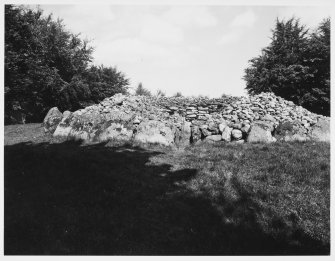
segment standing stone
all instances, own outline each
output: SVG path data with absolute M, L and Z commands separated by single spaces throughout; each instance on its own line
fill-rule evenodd
M 231 136 L 232 132 L 233 129 L 227 126 L 222 133 L 222 140 L 228 142 L 232 141 L 231 140 Z
M 184 146 L 186 146 L 190 144 L 191 132 L 191 123 L 186 121 L 182 124 L 181 131 L 181 138 L 179 140 L 179 145 Z
M 45 117 L 43 121 L 43 125 L 44 129 L 45 132 L 49 132 L 53 134 L 56 129 L 58 124 L 59 124 L 63 117 L 63 114 L 59 111 L 57 107 L 52 107 L 54 108 L 51 108 Z
M 251 129 L 247 139 L 247 141 L 252 143 L 256 142 L 267 143 L 274 142 L 275 140 L 272 136 L 271 131 L 273 130 L 273 126 L 271 123 L 262 121 L 256 121 L 251 125 Z
M 155 120 L 146 120 L 141 122 L 138 126 L 136 136 L 135 134 L 134 140 L 143 143 L 150 143 L 159 144 L 167 146 L 174 144 L 174 134 L 172 130 L 172 129 L 165 125 L 165 123 Z

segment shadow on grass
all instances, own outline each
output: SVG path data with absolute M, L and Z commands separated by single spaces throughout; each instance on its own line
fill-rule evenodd
M 259 209 L 248 200 L 248 195 L 242 187 L 238 188 L 242 196 L 240 201 L 234 205 L 229 205 L 229 199 L 223 199 L 224 211 L 220 212 L 212 203 L 209 197 L 196 195 L 179 184 L 196 177 L 197 169 L 186 169 L 171 171 L 171 165 L 166 164 L 158 165 L 150 164 L 150 158 L 164 152 L 124 146 L 107 147 L 103 144 L 83 146 L 75 142 L 66 142 L 58 144 L 42 143 L 37 144 L 21 143 L 5 147 L 5 255 L 189 255 L 236 255 L 291 254 L 329 254 L 329 249 L 312 240 L 303 238 L 302 244 L 298 245 L 289 244 L 286 239 L 275 238 L 263 232 L 255 218 Z M 230 224 L 224 221 L 229 209 L 238 210 L 245 222 Z

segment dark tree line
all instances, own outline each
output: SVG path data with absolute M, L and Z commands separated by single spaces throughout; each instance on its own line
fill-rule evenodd
M 5 5 L 5 123 L 15 123 L 15 114 L 23 115 L 27 122 L 40 122 L 50 108 L 56 106 L 63 110 L 76 110 L 88 104 L 95 103 L 116 93 L 126 93 L 129 83 L 125 75 L 113 67 L 91 66 L 93 48 L 89 46 L 87 41 L 81 39 L 79 34 L 74 34 L 68 31 L 61 20 L 53 20 L 52 15 L 44 16 L 42 10 L 32 10 L 23 6 Z
M 329 116 L 330 114 L 330 17 L 321 22 L 317 30 L 311 32 L 295 18 L 286 21 L 277 19 L 275 27 L 272 31 L 272 36 L 270 45 L 263 49 L 261 55 L 250 60 L 250 65 L 245 71 L 246 88 L 249 94 L 257 94 L 263 92 L 271 92 L 304 107 L 313 112 Z

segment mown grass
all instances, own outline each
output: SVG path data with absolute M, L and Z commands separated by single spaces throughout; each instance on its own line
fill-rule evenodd
M 141 146 L 101 144 L 83 145 L 77 142 L 70 142 L 44 135 L 39 125 L 5 126 L 5 255 L 43 254 L 110 255 L 220 255 L 329 254 L 330 230 L 330 144 L 322 143 L 229 144 L 204 144 L 183 149 L 163 148 L 155 146 Z

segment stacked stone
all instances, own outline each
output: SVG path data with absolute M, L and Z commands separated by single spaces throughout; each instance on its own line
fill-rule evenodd
M 252 126 L 259 121 L 268 123 L 272 126 L 267 128 L 273 132 L 281 122 L 291 122 L 299 131 L 299 135 L 307 136 L 313 126 L 322 118 L 330 120 L 329 118 L 312 113 L 300 106 L 296 106 L 293 102 L 286 100 L 271 93 L 263 93 L 258 95 L 245 97 L 238 97 L 228 96 L 216 99 L 177 97 L 179 98 L 167 98 L 159 99 L 156 104 L 166 109 L 169 114 L 178 113 L 186 118 L 184 119 L 191 123 L 195 141 L 200 139 L 205 140 L 219 140 L 219 136 L 210 137 L 216 135 L 222 135 L 221 140 L 242 142 L 247 139 Z M 227 126 L 227 129 L 222 129 L 219 134 L 205 127 L 215 118 L 217 124 L 223 124 Z
M 128 111 L 126 107 L 126 112 L 136 111 L 140 111 L 143 118 L 147 118 L 151 120 L 167 120 L 179 126 L 182 121 L 180 117 L 184 117 L 186 121 L 191 122 L 192 132 L 192 138 L 194 141 L 201 140 L 218 140 L 242 142 L 246 140 L 254 122 L 259 121 L 268 122 L 272 124 L 272 131 L 281 123 L 286 121 L 294 123 L 297 127 L 301 135 L 307 135 L 314 124 L 323 116 L 312 113 L 307 110 L 271 93 L 263 93 L 258 95 L 245 97 L 237 97 L 229 96 L 215 99 L 176 97 L 164 97 L 157 99 L 152 97 L 140 96 L 127 96 L 126 102 L 123 102 L 122 109 L 125 110 L 125 105 L 131 106 Z M 100 105 L 104 106 L 102 112 L 109 113 L 111 107 L 115 108 L 118 103 L 118 94 L 103 101 Z
M 229 96 L 222 98 L 215 99 L 191 98 L 185 98 L 181 97 L 175 98 L 168 98 L 166 97 L 162 100 L 158 101 L 158 104 L 166 108 L 170 114 L 176 112 L 185 117 L 187 121 L 197 125 L 209 120 L 209 116 L 219 112 L 229 124 L 235 124 L 234 127 L 240 129 L 251 124 L 253 122 L 259 120 L 269 120 L 274 122 L 276 126 L 281 122 L 288 121 L 292 122 L 296 121 L 307 132 L 322 116 L 310 112 L 300 106 L 296 106 L 293 102 L 285 100 L 270 93 L 263 93 L 258 95 L 246 97 L 233 97 Z M 167 105 L 168 104 L 173 104 L 173 106 Z
M 186 107 L 186 120 L 191 121 L 197 118 L 198 118 L 199 114 L 198 116 L 198 110 L 196 106 L 190 106 Z
M 171 129 L 172 133 L 169 138 L 176 134 L 175 139 L 187 140 L 187 134 L 192 142 L 204 141 L 208 142 L 221 141 L 242 143 L 253 139 L 262 141 L 263 137 L 268 141 L 276 141 L 272 135 L 279 125 L 285 122 L 291 122 L 299 139 L 305 139 L 312 129 L 314 125 L 322 119 L 329 120 L 329 118 L 312 113 L 305 109 L 270 93 L 263 93 L 258 95 L 245 97 L 236 97 L 228 96 L 216 99 L 175 97 L 165 97 L 159 98 L 118 94 L 104 100 L 98 104 L 90 106 L 67 115 L 66 119 L 62 116 L 60 127 L 55 131 L 55 135 L 66 135 L 70 132 L 84 139 L 94 137 L 113 122 L 112 127 L 108 127 L 110 131 L 103 138 L 119 135 L 117 129 L 123 129 L 122 137 L 130 138 L 132 133 L 136 133 L 138 128 L 145 130 L 144 125 L 150 125 L 150 121 L 155 121 L 156 126 Z M 45 123 L 45 127 L 53 131 L 49 125 Z

